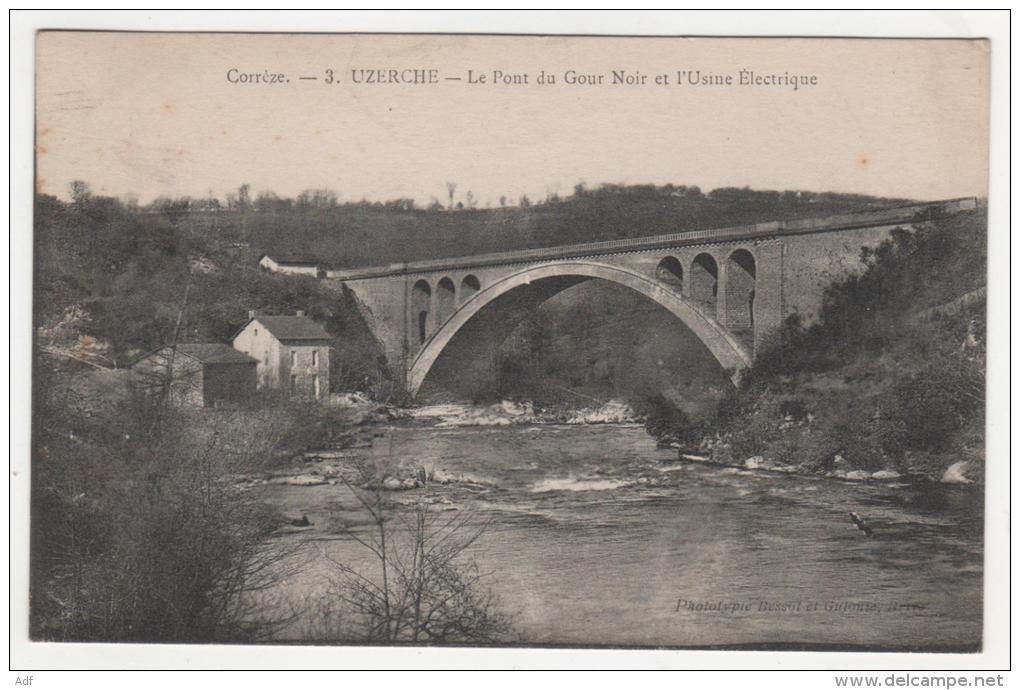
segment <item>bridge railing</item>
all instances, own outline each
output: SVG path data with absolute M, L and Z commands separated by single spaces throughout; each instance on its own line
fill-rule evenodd
M 973 198 L 961 198 L 864 212 L 823 217 L 768 222 L 731 227 L 686 231 L 662 235 L 620 239 L 457 257 L 397 263 L 382 266 L 326 271 L 326 277 L 341 280 L 350 280 L 413 273 L 421 273 L 477 267 L 549 260 L 704 243 L 754 239 L 842 230 L 911 222 L 920 217 L 932 218 L 975 209 L 978 201 Z

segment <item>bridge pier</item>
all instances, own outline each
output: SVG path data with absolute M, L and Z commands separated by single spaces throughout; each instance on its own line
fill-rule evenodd
M 728 257 L 724 256 L 714 255 L 716 260 L 717 268 L 716 295 L 715 294 L 716 310 L 715 318 L 724 328 L 727 327 L 728 321 L 726 293 L 727 291 L 727 281 Z

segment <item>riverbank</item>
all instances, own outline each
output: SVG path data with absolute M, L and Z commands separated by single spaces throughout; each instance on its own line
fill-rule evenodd
M 672 449 L 677 461 L 703 463 L 729 469 L 830 478 L 843 481 L 911 482 L 958 484 L 982 483 L 982 464 L 969 453 L 963 456 L 952 453 L 907 453 L 897 461 L 870 448 L 865 455 L 851 440 L 834 438 L 832 418 L 843 411 L 830 401 L 843 401 L 854 376 L 846 373 L 844 385 L 829 391 L 829 400 L 820 394 L 819 384 L 803 386 L 797 399 L 774 388 L 762 394 L 754 408 L 717 429 L 705 425 L 692 443 L 660 442 L 661 446 Z M 401 407 L 376 402 L 359 393 L 332 396 L 331 405 L 344 427 L 329 446 L 308 449 L 293 462 L 261 477 L 264 481 L 311 485 L 338 480 L 348 466 L 349 479 L 356 478 L 349 465 L 379 450 L 370 450 L 390 426 L 448 429 L 469 428 L 537 427 L 584 426 L 645 424 L 647 418 L 621 399 L 587 407 L 565 405 L 542 407 L 528 401 L 503 401 L 485 406 L 455 403 Z M 423 486 L 428 481 L 446 483 L 452 479 L 442 473 L 423 479 L 417 466 L 400 476 L 385 476 L 379 487 L 386 490 L 406 490 Z
M 753 456 L 741 462 L 732 462 L 694 453 L 686 452 L 681 448 L 676 447 L 680 461 L 706 464 L 738 471 L 770 472 L 780 474 L 828 478 L 845 481 L 870 481 L 900 483 L 920 483 L 973 484 L 976 480 L 968 476 L 973 469 L 968 461 L 958 461 L 948 465 L 943 472 L 934 474 L 916 469 L 908 469 L 903 472 L 891 469 L 870 470 L 841 468 L 823 472 L 816 467 L 796 463 L 788 464 L 775 464 L 770 462 L 763 456 Z M 844 465 L 845 461 L 837 454 L 836 465 Z
M 427 463 L 414 456 L 401 457 L 394 446 L 394 438 L 415 429 L 449 432 L 461 429 L 486 434 L 502 429 L 513 430 L 535 443 L 584 429 L 643 433 L 654 444 L 636 415 L 623 417 L 625 421 L 603 421 L 605 415 L 559 412 L 555 415 L 534 411 L 533 405 L 504 402 L 493 406 L 448 405 L 390 409 L 364 400 L 351 415 L 361 421 L 338 436 L 344 441 L 331 447 L 311 449 L 261 472 L 236 478 L 243 486 L 270 485 L 309 487 L 328 485 L 347 485 L 388 492 L 405 492 L 448 485 L 485 486 L 488 482 L 469 472 L 452 471 L 442 457 Z M 950 462 L 947 457 L 944 468 L 858 469 L 850 464 L 837 452 L 830 470 L 810 461 L 775 461 L 762 455 L 736 458 L 726 436 L 705 438 L 695 447 L 659 444 L 646 460 L 658 464 L 663 473 L 688 465 L 715 468 L 725 474 L 798 477 L 846 482 L 873 483 L 900 487 L 937 484 L 962 485 L 981 483 L 974 475 L 974 468 L 963 461 Z M 571 486 L 574 491 L 600 486 L 598 477 L 554 483 L 553 487 Z M 798 428 L 804 425 L 785 421 L 786 428 Z M 798 446 L 786 445 L 787 450 L 796 454 Z M 593 417 L 599 422 L 577 421 Z

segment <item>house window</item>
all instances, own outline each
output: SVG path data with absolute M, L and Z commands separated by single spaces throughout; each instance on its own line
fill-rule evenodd
M 318 366 L 318 351 L 313 349 L 312 354 L 312 364 L 313 368 Z
M 291 393 L 293 394 L 297 392 L 297 375 L 291 375 L 290 379 Z
M 258 330 L 256 327 L 254 330 L 254 336 L 258 336 Z
M 290 352 L 290 363 L 291 367 L 296 367 L 297 363 L 297 351 L 292 349 Z
M 318 375 L 313 375 L 313 387 L 315 399 L 320 397 L 320 383 Z

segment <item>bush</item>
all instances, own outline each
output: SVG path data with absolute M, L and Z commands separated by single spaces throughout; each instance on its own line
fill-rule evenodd
M 776 426 L 767 414 L 757 413 L 749 418 L 737 428 L 732 430 L 728 436 L 734 460 L 741 461 L 751 457 L 765 454 L 776 434 Z
M 884 468 L 886 464 L 886 456 L 876 435 L 873 422 L 862 420 L 857 416 L 851 415 L 835 423 L 831 428 L 830 433 L 833 444 L 844 457 L 852 468 L 870 471 L 876 471 Z
M 803 421 L 807 419 L 809 412 L 804 402 L 797 398 L 791 398 L 780 401 L 779 412 L 784 418 L 790 418 L 795 421 Z
M 945 366 L 930 366 L 920 372 L 895 385 L 882 403 L 882 419 L 880 435 L 883 448 L 888 452 L 900 454 L 907 450 L 941 451 L 946 449 L 955 435 L 973 416 L 981 414 L 981 406 L 967 393 L 975 387 L 974 374 Z
M 984 283 L 986 276 L 986 216 L 983 210 L 939 219 L 931 224 L 919 222 L 909 229 L 897 228 L 877 247 L 862 248 L 863 272 L 852 274 L 826 288 L 816 322 L 807 328 L 798 314 L 789 316 L 781 328 L 767 337 L 752 369 L 744 377 L 750 382 L 765 382 L 797 372 L 830 370 L 845 365 L 859 355 L 882 351 L 902 333 L 904 315 L 949 300 Z
M 38 394 L 35 416 L 33 467 L 30 633 L 34 639 L 67 641 L 154 642 L 249 642 L 266 638 L 287 622 L 285 616 L 266 616 L 276 603 L 266 592 L 289 572 L 284 565 L 290 550 L 266 541 L 276 526 L 254 492 L 237 488 L 233 478 L 237 473 L 258 471 L 273 456 L 289 424 L 287 417 L 268 410 L 178 410 L 127 398 L 108 409 L 93 406 L 84 416 L 67 393 L 76 387 L 51 373 L 43 377 L 49 386 Z
M 660 445 L 665 446 L 676 444 L 683 446 L 696 444 L 702 434 L 701 426 L 693 423 L 689 417 L 680 407 L 660 393 L 648 397 L 639 404 L 639 412 L 645 419 L 644 424 L 645 428 L 657 441 Z
M 339 530 L 368 551 L 373 568 L 358 568 L 329 558 L 334 572 L 328 594 L 316 607 L 320 620 L 313 621 L 312 632 L 331 635 L 326 639 L 364 642 L 459 643 L 490 644 L 511 641 L 512 620 L 501 611 L 499 599 L 483 585 L 483 576 L 476 563 L 464 555 L 484 531 L 484 525 L 476 526 L 469 511 L 440 516 L 426 503 L 417 503 L 409 515 L 385 503 L 379 490 L 369 492 L 348 484 L 370 519 L 371 529 L 363 532 L 344 525 Z M 388 469 L 362 467 L 362 475 L 366 483 L 377 487 Z

